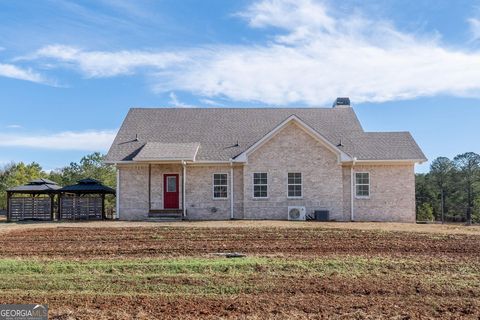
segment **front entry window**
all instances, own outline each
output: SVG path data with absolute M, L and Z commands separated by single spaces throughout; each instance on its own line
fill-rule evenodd
M 176 176 L 168 176 L 167 179 L 167 192 L 176 192 L 177 188 L 177 181 Z

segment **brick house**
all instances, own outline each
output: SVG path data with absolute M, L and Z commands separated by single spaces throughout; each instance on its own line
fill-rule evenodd
M 107 155 L 106 162 L 115 164 L 117 169 L 117 214 L 119 219 L 130 220 L 169 217 L 196 220 L 259 219 L 301 219 L 315 216 L 340 221 L 392 221 L 415 222 L 415 188 L 414 165 L 427 160 L 409 132 L 365 132 L 347 99 L 338 98 L 331 108 L 134 108 L 129 111 Z

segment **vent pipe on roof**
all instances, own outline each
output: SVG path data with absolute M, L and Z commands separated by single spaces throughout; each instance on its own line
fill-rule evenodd
M 342 108 L 349 107 L 351 106 L 350 101 L 351 100 L 347 97 L 337 97 L 332 106 L 334 108 Z
M 135 134 L 135 137 L 134 141 L 139 141 L 138 134 Z

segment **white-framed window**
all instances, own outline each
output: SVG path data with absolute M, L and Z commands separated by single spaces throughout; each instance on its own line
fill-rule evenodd
M 268 198 L 268 177 L 267 173 L 263 172 L 259 173 L 253 173 L 253 197 L 256 198 Z
M 288 187 L 288 198 L 300 198 L 303 196 L 302 189 L 302 173 L 296 172 L 291 172 L 289 173 L 288 174 L 288 179 L 287 183 Z
M 228 174 L 226 173 L 214 173 L 213 176 L 213 198 L 216 199 L 224 199 L 228 198 Z
M 368 172 L 356 172 L 355 175 L 355 194 L 357 198 L 369 198 L 370 194 L 370 177 Z

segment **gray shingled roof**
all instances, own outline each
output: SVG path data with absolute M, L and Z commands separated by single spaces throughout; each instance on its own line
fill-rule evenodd
M 194 159 L 200 144 L 198 143 L 173 143 L 151 142 L 147 142 L 133 159 L 135 161 L 143 161 L 154 160 L 158 161 L 179 160 L 186 160 L 193 161 Z
M 226 161 L 239 155 L 289 117 L 294 115 L 322 135 L 334 145 L 342 144 L 341 149 L 346 153 L 360 160 L 392 160 L 411 159 L 420 160 L 426 158 L 409 133 L 405 132 L 372 133 L 364 132 L 352 108 L 345 108 L 134 108 L 130 110 L 119 131 L 106 157 L 106 162 L 126 161 L 133 160 L 137 155 L 141 156 L 142 149 L 147 143 L 174 144 L 200 144 L 196 158 L 197 161 Z M 147 146 L 148 155 L 154 149 Z

